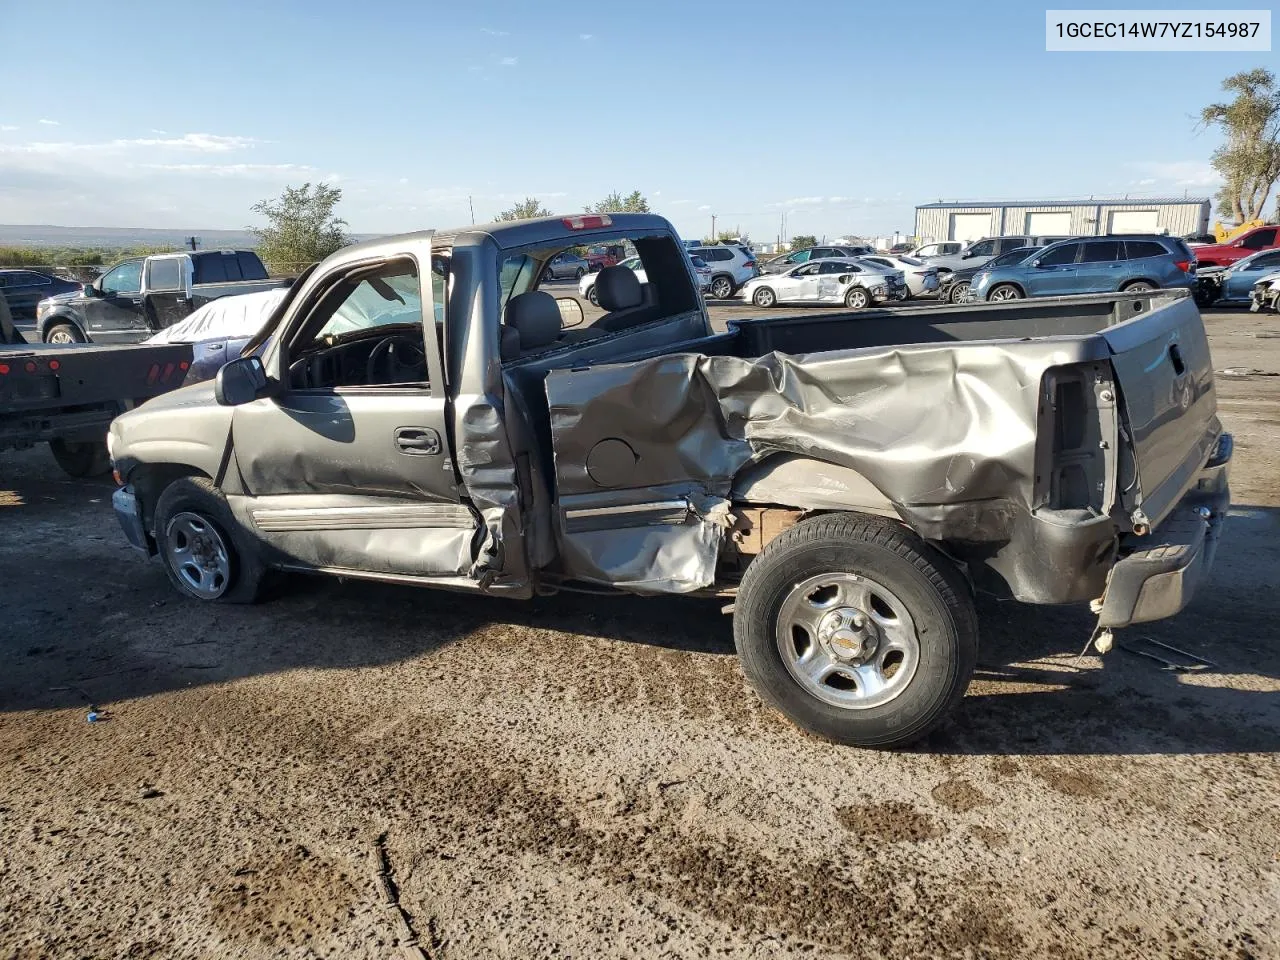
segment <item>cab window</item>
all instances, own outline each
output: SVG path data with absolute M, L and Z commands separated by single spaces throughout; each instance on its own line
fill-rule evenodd
M 100 289 L 107 294 L 135 294 L 140 292 L 143 260 L 136 260 L 122 263 L 103 276 L 100 282 Z

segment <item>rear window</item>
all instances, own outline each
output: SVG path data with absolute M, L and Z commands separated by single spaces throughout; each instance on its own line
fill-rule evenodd
M 1167 255 L 1168 251 L 1158 242 L 1150 241 L 1126 241 L 1126 259 L 1140 259 Z
M 259 257 L 251 251 L 241 251 L 236 254 L 239 265 L 242 279 L 247 280 L 264 280 L 268 278 L 267 273 Z
M 229 279 L 223 262 L 223 258 L 219 255 L 201 254 L 193 257 L 194 276 L 193 282 L 197 284 L 216 283 L 225 282 Z
M 707 266 L 707 264 L 701 256 L 694 255 L 690 258 L 694 268 L 702 268 Z

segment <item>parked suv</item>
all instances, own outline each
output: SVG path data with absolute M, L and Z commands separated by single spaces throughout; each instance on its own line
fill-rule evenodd
M 856 245 L 847 245 L 833 246 L 823 245 L 796 251 L 770 260 L 762 266 L 761 272 L 767 274 L 780 274 L 788 271 L 796 266 L 813 260 L 838 258 L 843 259 L 854 259 L 875 253 L 871 247 Z
M 972 279 L 970 295 L 973 300 L 1003 301 L 1031 297 L 1126 291 L 1139 292 L 1160 288 L 1193 288 L 1196 261 L 1187 245 L 1179 238 L 1157 235 L 1115 235 L 1065 241 L 1046 247 L 1042 253 L 1016 264 L 1009 264 L 978 272 Z
M 700 257 L 711 267 L 712 273 L 709 295 L 715 299 L 730 299 L 748 281 L 758 275 L 756 259 L 746 248 L 736 245 L 708 245 L 687 248 L 688 255 Z
M 1021 247 L 1040 247 L 1068 239 L 1062 236 L 1042 236 L 1019 235 L 1015 236 L 989 237 L 972 242 L 958 254 L 935 257 L 928 260 L 929 265 L 937 268 L 941 279 L 945 273 L 960 269 L 981 266 L 994 257 Z

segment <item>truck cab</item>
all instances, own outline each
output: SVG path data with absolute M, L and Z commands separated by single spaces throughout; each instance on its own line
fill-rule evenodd
M 127 259 L 114 265 L 93 283 L 83 285 L 81 289 L 43 300 L 37 305 L 36 332 L 41 341 L 62 344 L 82 342 L 137 343 L 188 316 L 195 308 L 220 297 L 266 289 L 286 284 L 288 280 L 271 280 L 257 253 L 247 250 L 223 250 L 165 254 Z
M 1280 247 L 1280 228 L 1275 225 L 1268 225 L 1255 228 L 1226 243 L 1199 245 L 1193 249 L 1196 259 L 1200 267 L 1228 266 L 1243 258 L 1261 251 Z

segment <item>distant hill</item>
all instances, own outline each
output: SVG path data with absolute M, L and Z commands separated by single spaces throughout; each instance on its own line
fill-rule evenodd
M 171 246 L 184 247 L 188 236 L 199 236 L 201 249 L 224 249 L 253 247 L 257 241 L 248 231 L 238 230 L 87 227 L 71 227 L 48 225 L 16 225 L 0 224 L 0 245 L 19 246 L 45 246 L 91 248 L 121 248 Z M 360 240 L 376 235 L 356 235 L 354 239 Z

